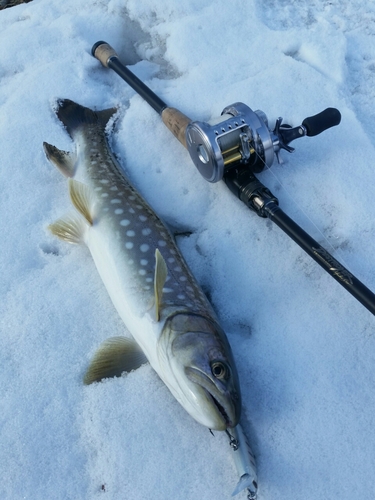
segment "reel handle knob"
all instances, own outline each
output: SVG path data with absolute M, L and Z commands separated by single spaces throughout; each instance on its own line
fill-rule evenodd
M 311 137 L 317 135 L 330 128 L 339 124 L 341 120 L 341 113 L 335 108 L 328 108 L 323 111 L 313 116 L 305 118 L 302 124 L 306 130 L 306 135 Z

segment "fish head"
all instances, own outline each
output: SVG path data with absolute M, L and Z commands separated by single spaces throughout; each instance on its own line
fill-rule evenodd
M 241 396 L 238 376 L 230 346 L 225 334 L 217 323 L 205 317 L 191 313 L 177 313 L 167 320 L 162 335 L 164 346 L 164 360 L 168 365 L 168 373 L 174 378 L 169 385 L 172 392 L 185 409 L 200 423 L 213 430 L 225 430 L 238 424 L 241 411 Z

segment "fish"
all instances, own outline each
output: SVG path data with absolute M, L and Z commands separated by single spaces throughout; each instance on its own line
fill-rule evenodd
M 32 0 L 0 0 L 0 10 L 1 10 L 15 6 L 23 3 L 27 3 L 31 1 Z
M 61 99 L 56 102 L 55 112 L 75 144 L 75 152 L 63 151 L 48 143 L 43 144 L 46 156 L 68 179 L 68 190 L 74 210 L 49 226 L 50 231 L 59 238 L 69 243 L 87 245 L 100 276 L 117 311 L 132 337 L 120 336 L 106 339 L 95 353 L 83 381 L 88 384 L 135 370 L 148 362 L 179 403 L 196 421 L 212 430 L 224 431 L 236 427 L 240 420 L 242 401 L 238 374 L 230 344 L 213 308 L 191 272 L 175 241 L 172 232 L 129 181 L 109 146 L 108 135 L 118 113 L 116 108 L 95 111 L 67 99 Z

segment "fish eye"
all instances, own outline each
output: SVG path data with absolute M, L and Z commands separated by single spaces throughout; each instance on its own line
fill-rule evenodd
M 229 375 L 229 369 L 227 365 L 220 361 L 213 361 L 211 365 L 211 370 L 214 377 L 221 380 L 224 379 L 224 380 L 228 379 Z

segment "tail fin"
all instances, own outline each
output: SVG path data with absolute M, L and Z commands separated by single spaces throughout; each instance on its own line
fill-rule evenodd
M 58 101 L 57 117 L 62 121 L 71 137 L 73 137 L 74 132 L 81 127 L 87 125 L 98 125 L 104 129 L 112 116 L 117 112 L 117 108 L 111 108 L 100 111 L 94 111 L 89 108 L 80 105 L 68 99 L 63 99 Z

